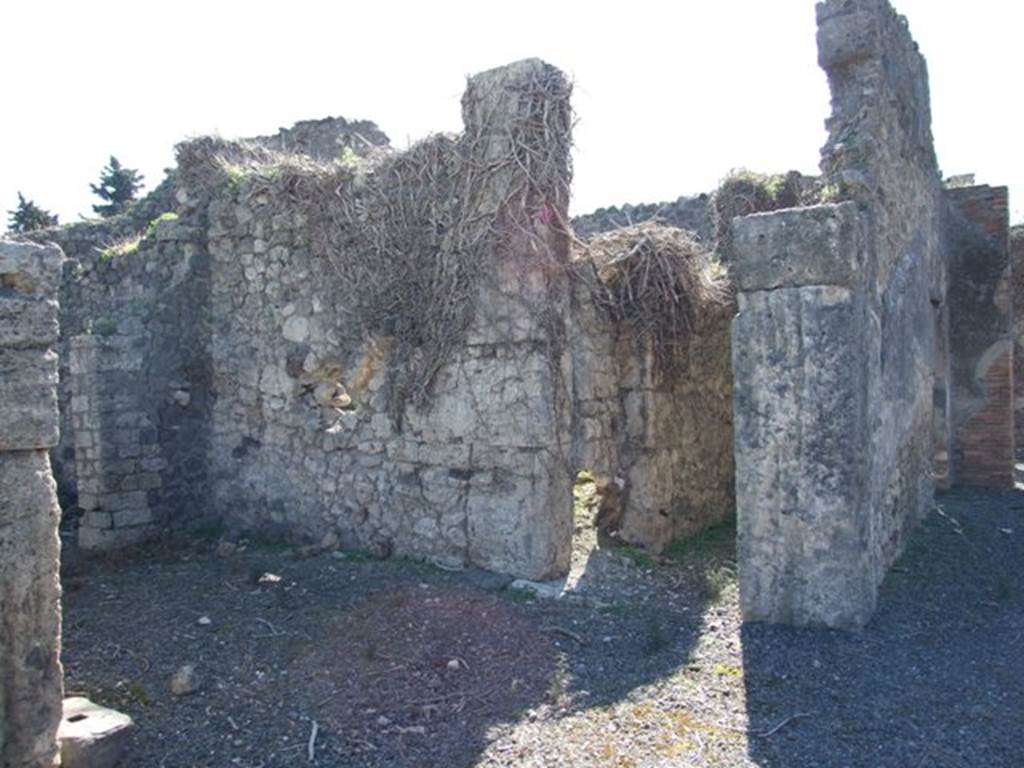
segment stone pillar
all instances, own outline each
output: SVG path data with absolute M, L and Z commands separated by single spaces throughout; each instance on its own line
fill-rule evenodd
M 733 221 L 733 248 L 736 264 L 739 311 L 732 328 L 739 577 L 742 611 L 747 620 L 846 627 L 863 624 L 874 611 L 878 555 L 870 546 L 868 382 L 872 345 L 865 296 L 868 235 L 863 217 L 853 202 L 751 216 Z
M 58 247 L 0 241 L 0 764 L 5 768 L 48 768 L 58 762 L 57 730 L 61 718 L 62 672 L 60 664 L 59 509 L 47 451 L 58 443 L 57 378 L 58 292 L 63 254 Z
M 571 133 L 570 85 L 562 72 L 536 58 L 474 75 L 463 98 L 465 177 L 463 221 L 479 222 L 480 232 L 466 239 L 486 241 L 474 319 L 461 358 L 458 385 L 446 390 L 442 381 L 437 404 L 421 420 L 411 417 L 415 429 L 438 431 L 463 422 L 466 428 L 458 437 L 471 444 L 473 465 L 466 503 L 468 560 L 496 571 L 537 579 L 564 575 L 569 568 L 572 528 L 572 474 L 569 459 L 571 430 L 567 387 L 570 380 L 564 337 L 568 300 L 568 240 L 566 234 Z M 471 404 L 472 419 L 466 423 L 467 404 Z
M 944 421 L 943 301 L 946 285 L 942 190 L 932 142 L 926 65 L 903 20 L 886 0 L 826 0 L 817 5 L 819 62 L 828 74 L 833 108 L 821 166 L 829 190 L 846 202 L 734 220 L 740 313 L 733 330 L 741 603 L 747 619 L 847 627 L 863 625 L 873 612 L 878 584 L 903 547 L 909 530 L 932 508 L 936 435 L 947 431 Z M 935 390 L 939 390 L 939 416 L 937 425 Z

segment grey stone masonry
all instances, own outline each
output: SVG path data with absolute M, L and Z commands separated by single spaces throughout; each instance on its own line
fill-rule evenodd
M 57 758 L 57 729 L 61 718 L 62 674 L 59 658 L 60 636 L 59 541 L 57 533 L 60 513 L 47 451 L 58 442 L 57 367 L 58 304 L 57 297 L 63 254 L 58 247 L 0 241 L 0 764 L 5 768 L 50 768 Z
M 70 339 L 72 390 L 71 406 L 75 437 L 75 451 L 78 486 L 78 503 L 84 512 L 79 529 L 79 544 L 86 549 L 108 549 L 150 538 L 159 532 L 149 495 L 162 487 L 160 471 L 163 466 L 152 413 L 145 407 L 148 401 L 139 390 L 146 386 L 141 376 L 143 361 L 135 337 L 82 335 Z
M 840 205 L 751 216 L 734 222 L 734 245 L 738 267 L 775 253 L 783 256 L 795 285 L 780 285 L 759 267 L 740 279 L 739 312 L 733 324 L 733 364 L 741 595 L 745 617 L 789 623 L 817 623 L 841 626 L 865 622 L 874 609 L 877 556 L 869 547 L 867 385 L 865 378 L 870 350 L 865 286 L 856 269 L 824 270 L 846 275 L 844 282 L 801 284 L 815 262 L 826 265 L 863 263 L 868 251 L 864 223 L 853 202 Z M 786 228 L 785 251 L 761 250 L 774 239 L 768 231 Z
M 483 254 L 483 277 L 473 286 L 475 317 L 432 383 L 432 401 L 423 407 L 410 405 L 400 426 L 389 415 L 388 368 L 400 365 L 386 337 L 362 337 L 353 325 L 330 265 L 310 251 L 308 218 L 293 196 L 279 193 L 256 173 L 234 185 L 210 185 L 214 170 L 189 157 L 199 149 L 185 147 L 188 185 L 182 196 L 197 206 L 182 216 L 189 221 L 208 215 L 207 245 L 211 267 L 211 344 L 213 400 L 208 460 L 212 508 L 231 528 L 283 532 L 296 537 L 457 564 L 469 563 L 530 578 L 552 578 L 568 569 L 572 524 L 568 393 L 567 356 L 552 347 L 548 319 L 561 323 L 567 301 L 567 243 L 556 235 L 554 224 L 566 218 L 566 191 L 538 189 L 556 215 L 546 222 L 509 194 L 523 179 L 514 164 L 491 161 L 509 155 L 512 138 L 533 129 L 526 118 L 528 109 L 568 109 L 567 101 L 545 105 L 548 97 L 538 83 L 562 92 L 568 87 L 561 72 L 534 59 L 472 77 L 463 102 L 466 133 L 457 140 L 462 159 L 456 182 L 472 186 L 473 209 L 459 214 L 480 228 L 481 238 L 500 233 Z M 365 216 L 370 222 L 386 213 L 371 202 Z M 532 217 L 530 234 L 509 224 Z M 424 219 L 410 224 L 432 233 L 436 224 Z
M 831 0 L 817 4 L 819 60 L 829 77 L 833 110 L 822 160 L 823 177 L 834 195 L 849 202 L 747 217 L 733 221 L 740 312 L 733 326 L 739 558 L 742 611 L 748 620 L 850 627 L 862 626 L 873 613 L 878 583 L 901 550 L 908 530 L 929 508 L 933 491 L 934 394 L 949 377 L 943 334 L 947 333 L 941 184 L 932 144 L 926 65 L 903 20 L 885 0 Z

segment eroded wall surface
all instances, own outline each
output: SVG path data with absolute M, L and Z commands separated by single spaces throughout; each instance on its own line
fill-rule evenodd
M 393 338 L 366 336 L 340 299 L 346 289 L 335 274 L 375 245 L 356 234 L 325 259 L 309 241 L 308 209 L 258 169 L 241 183 L 217 188 L 208 204 L 214 402 L 210 440 L 210 488 L 215 509 L 231 524 L 252 530 L 288 529 L 315 541 L 367 547 L 376 552 L 435 558 L 451 564 L 471 563 L 535 578 L 553 576 L 568 568 L 570 474 L 562 445 L 568 441 L 569 418 L 557 329 L 546 324 L 564 298 L 566 278 L 551 266 L 566 260 L 566 243 L 553 235 L 554 218 L 538 218 L 539 209 L 564 218 L 565 194 L 559 189 L 532 189 L 532 199 L 507 199 L 522 171 L 504 166 L 483 174 L 487 161 L 508 155 L 510 137 L 535 128 L 525 122 L 545 93 L 536 83 L 561 84 L 561 74 L 541 62 L 532 61 L 472 78 L 464 101 L 465 133 L 455 140 L 439 136 L 414 151 L 423 162 L 422 178 L 433 175 L 464 190 L 474 209 L 458 211 L 459 221 L 480 220 L 485 231 L 499 233 L 476 282 L 472 323 L 436 374 L 428 406 L 410 402 L 394 413 L 395 393 L 388 369 L 402 353 L 390 348 Z M 387 197 L 366 204 L 365 220 L 391 215 L 382 208 L 403 199 Z M 435 223 L 413 217 L 407 225 L 428 232 Z M 408 302 L 435 300 L 425 284 L 420 295 L 406 296 Z M 203 156 L 184 160 L 199 179 Z M 204 190 L 185 187 L 189 199 L 200 199 Z M 524 235 L 511 222 L 522 222 L 532 230 Z
M 900 551 L 908 529 L 925 514 L 932 497 L 932 444 L 936 335 L 945 289 L 941 218 L 944 202 L 931 137 L 926 66 L 904 22 L 884 0 L 832 0 L 818 5 L 819 61 L 829 76 L 833 109 L 822 165 L 826 180 L 846 202 L 735 219 L 734 242 L 740 308 L 733 330 L 741 603 L 746 619 L 835 626 L 861 626 L 872 614 L 881 577 Z
M 575 469 L 589 471 L 620 497 L 612 502 L 621 505 L 621 518 L 614 526 L 622 540 L 659 552 L 675 539 L 731 518 L 735 512 L 732 407 L 733 390 L 729 331 L 733 305 L 706 309 L 707 317 L 681 343 L 671 371 L 664 370 L 655 353 L 652 339 L 639 338 L 596 305 L 586 280 L 573 283 L 572 327 L 573 405 L 576 416 Z
M 58 758 L 56 733 L 61 718 L 62 672 L 60 664 L 59 509 L 48 453 L 58 442 L 57 382 L 58 290 L 63 255 L 58 248 L 0 241 L 0 764 L 7 768 L 49 768 Z

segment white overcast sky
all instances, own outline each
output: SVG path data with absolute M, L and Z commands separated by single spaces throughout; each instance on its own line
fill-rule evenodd
M 816 65 L 814 3 L 809 0 L 683 0 L 672 2 L 454 2 L 353 2 L 176 0 L 172 3 L 94 1 L 0 0 L 0 211 L 13 208 L 18 190 L 70 222 L 91 209 L 90 186 L 111 154 L 145 174 L 148 190 L 173 162 L 172 146 L 185 137 L 214 132 L 229 137 L 271 133 L 296 121 L 330 115 L 375 120 L 399 147 L 433 132 L 460 130 L 459 102 L 465 75 L 525 57 L 542 57 L 574 77 L 577 116 L 573 212 L 582 213 L 603 205 L 660 201 L 709 190 L 732 168 L 815 173 L 829 108 L 826 78 Z M 1014 221 L 1024 220 L 1024 164 L 1020 161 L 1023 4 L 1015 0 L 895 0 L 930 63 L 934 132 L 943 174 L 976 173 L 979 183 L 1010 185 Z

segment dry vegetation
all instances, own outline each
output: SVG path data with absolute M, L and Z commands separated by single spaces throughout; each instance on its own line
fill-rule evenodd
M 538 220 L 566 236 L 565 214 L 571 171 L 568 160 L 571 137 L 570 85 L 554 68 L 545 68 L 513 93 L 514 108 L 492 113 L 486 109 L 488 94 L 469 89 L 463 105 L 468 127 L 462 136 L 435 135 L 400 153 L 378 149 L 365 158 L 348 151 L 336 162 L 324 165 L 302 157 L 271 152 L 263 148 L 212 141 L 198 156 L 219 171 L 207 181 L 211 187 L 227 188 L 241 203 L 265 192 L 303 213 L 311 251 L 329 263 L 338 279 L 338 310 L 361 338 L 388 338 L 394 364 L 389 367 L 392 416 L 399 421 L 408 402 L 420 406 L 428 401 L 432 382 L 460 345 L 473 319 L 480 282 L 513 247 L 565 269 L 565 262 L 534 225 Z
M 588 284 L 595 301 L 618 324 L 639 339 L 651 341 L 663 372 L 671 372 L 688 337 L 722 321 L 723 315 L 732 311 L 732 291 L 725 271 L 691 234 L 683 230 L 648 222 L 598 235 L 577 246 L 577 274 Z

